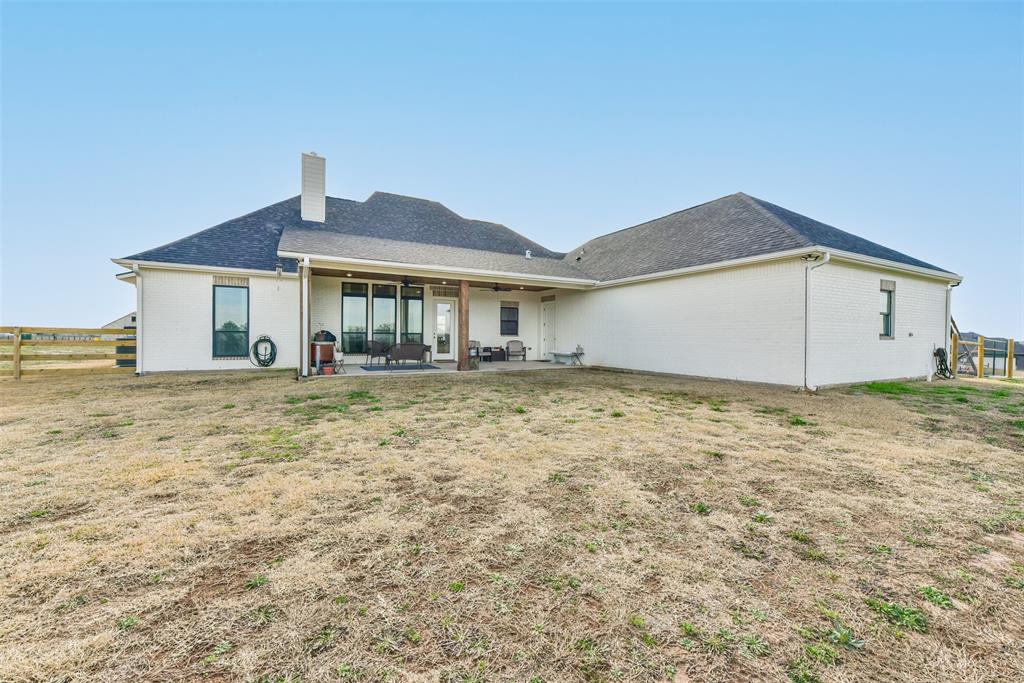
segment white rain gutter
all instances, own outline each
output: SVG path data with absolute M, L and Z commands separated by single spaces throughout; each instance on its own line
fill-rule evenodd
M 309 285 L 310 258 L 306 256 L 301 259 L 301 271 L 299 280 L 300 298 L 302 305 L 300 311 L 300 373 L 301 377 L 309 377 L 309 364 L 310 342 L 308 338 L 309 324 L 309 316 L 311 312 L 311 303 L 309 299 L 311 292 Z
M 143 376 L 143 357 L 142 353 L 143 343 L 143 323 L 144 319 L 143 308 L 143 279 L 141 271 L 138 264 L 134 264 L 131 269 L 135 276 L 135 281 L 137 301 L 136 306 L 136 329 L 135 333 L 136 341 L 135 351 L 136 359 L 136 376 Z
M 803 379 L 804 389 L 810 391 L 815 391 L 817 387 L 810 385 L 808 379 L 809 357 L 809 342 L 811 315 L 811 271 L 816 269 L 829 263 L 831 259 L 831 252 L 824 252 L 822 260 L 812 265 L 809 262 L 805 267 L 805 313 L 804 346 L 804 366 Z
M 596 280 L 532 274 L 472 268 L 462 268 L 429 264 L 418 264 L 350 257 L 339 257 L 278 250 L 277 255 L 282 258 L 291 258 L 299 260 L 310 259 L 321 263 L 353 266 L 353 270 L 381 268 L 391 269 L 400 273 L 412 272 L 444 274 L 450 276 L 480 276 L 479 279 L 490 280 L 494 279 L 513 280 L 527 284 L 572 285 L 583 288 L 588 288 L 598 284 Z M 460 279 L 471 279 L 464 277 Z

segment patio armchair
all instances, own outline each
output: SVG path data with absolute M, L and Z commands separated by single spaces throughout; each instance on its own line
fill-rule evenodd
M 512 340 L 506 343 L 506 359 L 510 360 L 514 357 L 521 357 L 524 363 L 526 360 L 526 348 L 522 341 L 518 340 Z
M 389 366 L 392 362 L 407 361 L 413 361 L 418 364 L 423 363 L 428 346 L 421 343 L 406 343 L 393 344 L 388 350 L 386 354 L 386 362 Z
M 375 340 L 369 340 L 367 344 L 367 349 L 366 354 L 367 360 L 367 364 L 371 364 L 374 358 L 379 358 L 387 360 L 387 356 L 388 346 L 382 342 Z

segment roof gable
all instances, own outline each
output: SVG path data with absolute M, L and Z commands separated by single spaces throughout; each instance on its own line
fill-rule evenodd
M 602 281 L 633 277 L 759 256 L 796 249 L 819 247 L 831 248 L 927 269 L 943 270 L 935 266 L 794 212 L 742 193 L 737 193 L 594 239 L 568 253 L 566 258 L 591 277 Z

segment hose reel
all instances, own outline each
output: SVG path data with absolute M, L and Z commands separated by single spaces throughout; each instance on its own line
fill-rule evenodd
M 254 366 L 261 367 L 269 367 L 273 365 L 276 360 L 277 352 L 277 347 L 269 335 L 262 335 L 253 343 L 250 349 L 250 361 Z

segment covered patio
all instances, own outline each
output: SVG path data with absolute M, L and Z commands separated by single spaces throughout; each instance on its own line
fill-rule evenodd
M 482 371 L 561 369 L 567 366 L 551 362 L 553 352 L 562 351 L 555 336 L 558 292 L 585 288 L 589 283 L 572 279 L 485 271 L 428 270 L 414 265 L 375 262 L 371 264 L 297 254 L 280 254 L 298 259 L 301 378 L 322 373 L 324 355 L 340 348 L 346 375 L 384 375 L 452 372 L 470 370 L 471 347 L 476 347 L 475 355 L 484 357 L 478 367 Z M 430 368 L 377 370 L 371 366 L 387 363 L 388 354 L 421 356 L 418 345 L 423 345 L 422 361 Z M 508 354 L 520 349 L 524 356 Z M 335 344 L 317 344 L 325 339 Z

